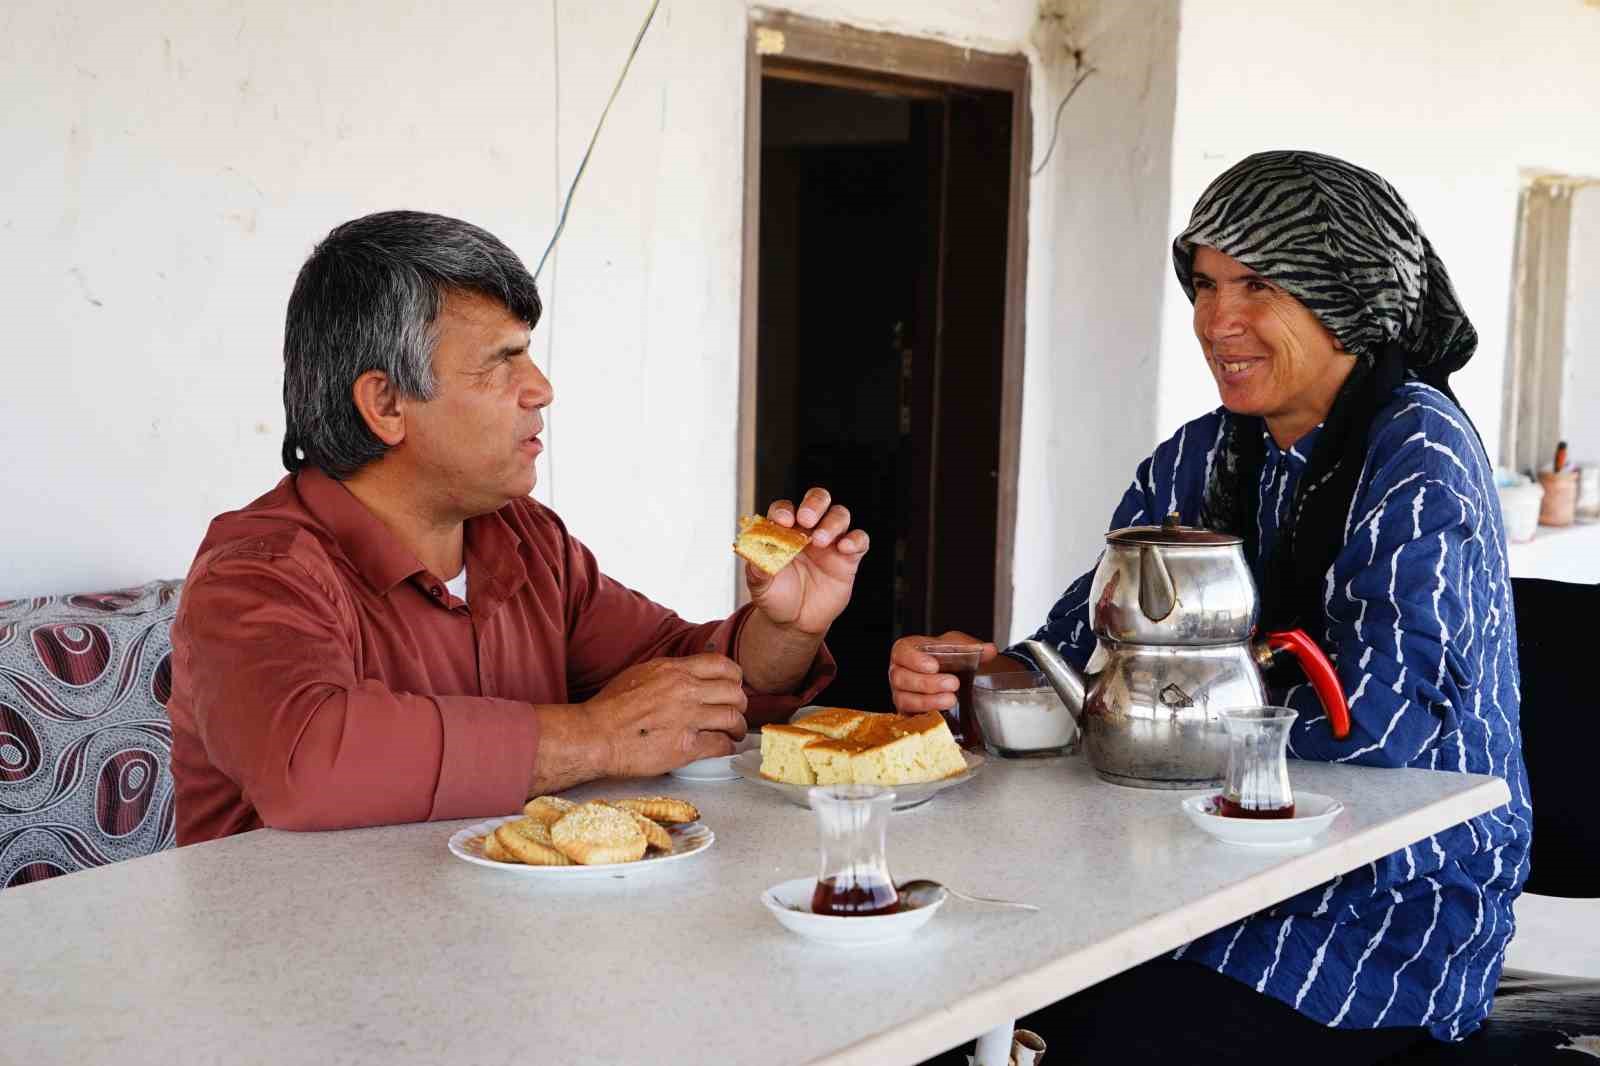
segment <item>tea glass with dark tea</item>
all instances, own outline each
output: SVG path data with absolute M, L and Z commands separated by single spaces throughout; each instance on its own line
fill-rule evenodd
M 957 743 L 966 749 L 983 749 L 984 741 L 973 702 L 973 683 L 981 657 L 983 645 L 977 642 L 973 644 L 926 642 L 918 645 L 918 650 L 935 658 L 939 663 L 940 672 L 953 674 L 958 680 L 957 707 L 942 712 Z
M 1218 813 L 1230 817 L 1258 819 L 1282 819 L 1294 817 L 1294 800 L 1288 774 L 1286 748 L 1290 729 L 1298 714 L 1290 708 L 1267 706 L 1220 711 L 1218 716 L 1228 736 L 1227 774 L 1224 787 L 1217 799 Z
M 819 826 L 820 866 L 811 909 L 814 914 L 841 916 L 871 916 L 895 913 L 899 908 L 899 895 L 888 869 L 886 858 L 886 830 L 896 793 L 880 786 L 851 784 L 811 787 L 808 796 Z

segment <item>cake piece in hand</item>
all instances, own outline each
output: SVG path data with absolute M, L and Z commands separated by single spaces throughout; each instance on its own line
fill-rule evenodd
M 798 529 L 783 526 L 764 517 L 744 516 L 739 519 L 739 534 L 733 545 L 734 552 L 768 575 L 776 575 L 811 542 L 810 535 Z

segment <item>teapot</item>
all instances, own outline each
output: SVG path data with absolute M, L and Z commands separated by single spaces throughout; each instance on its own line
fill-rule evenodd
M 1134 526 L 1110 532 L 1090 588 L 1091 626 L 1099 642 L 1084 674 L 1077 671 L 1052 645 L 1029 639 L 1016 646 L 1032 657 L 1079 725 L 1085 754 L 1099 777 L 1116 784 L 1155 789 L 1197 789 L 1220 785 L 1226 773 L 1228 740 L 1218 712 L 1266 704 L 1267 697 L 1261 669 L 1282 651 L 1297 658 L 1324 707 L 1334 738 L 1345 739 L 1351 730 L 1347 703 L 1331 662 L 1303 629 L 1254 634 L 1260 602 L 1239 536 L 1181 525 L 1175 513 L 1159 526 Z

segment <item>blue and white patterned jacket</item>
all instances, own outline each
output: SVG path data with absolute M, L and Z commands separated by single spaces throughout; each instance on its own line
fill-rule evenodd
M 1238 979 L 1325 1024 L 1338 1027 L 1423 1026 L 1444 1041 L 1469 1035 L 1486 1017 L 1514 925 L 1512 903 L 1527 876 L 1531 810 L 1521 751 L 1515 628 L 1501 515 L 1487 457 L 1461 410 L 1439 391 L 1412 379 L 1380 413 L 1339 551 L 1326 584 L 1323 646 L 1333 660 L 1351 706 L 1352 736 L 1335 743 L 1309 684 L 1271 695 L 1301 713 L 1290 734 L 1293 757 L 1385 767 L 1422 767 L 1499 775 L 1509 784 L 1512 802 L 1183 946 L 1176 954 Z M 1224 421 L 1221 410 L 1191 421 L 1143 462 L 1115 513 L 1111 528 L 1154 523 L 1176 510 L 1185 524 L 1201 525 L 1202 498 Z M 1320 427 L 1283 452 L 1268 437 L 1260 487 L 1261 557 L 1270 554 Z M 1087 615 L 1091 570 L 1068 587 L 1037 634 L 1081 667 L 1096 646 Z M 1262 559 L 1252 559 L 1259 585 Z

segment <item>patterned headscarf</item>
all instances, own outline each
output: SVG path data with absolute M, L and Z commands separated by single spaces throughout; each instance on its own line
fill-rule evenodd
M 1300 481 L 1292 513 L 1264 570 L 1261 619 L 1264 628 L 1306 627 L 1313 634 L 1323 633 L 1322 593 L 1324 577 L 1342 543 L 1345 518 L 1354 496 L 1374 420 L 1408 370 L 1453 398 L 1447 378 L 1475 353 L 1478 335 L 1462 309 L 1444 267 L 1399 194 L 1382 177 L 1338 159 L 1304 151 L 1270 151 L 1249 156 L 1215 180 L 1197 202 L 1188 227 L 1173 241 L 1173 259 L 1179 282 L 1193 302 L 1193 249 L 1210 246 L 1245 265 L 1302 302 L 1359 362 L 1336 399 Z M 1250 558 L 1257 557 L 1257 485 L 1264 458 L 1263 419 L 1229 414 L 1225 439 L 1207 486 L 1202 520 L 1210 527 L 1240 534 Z
M 1407 366 L 1432 383 L 1461 368 L 1476 351 L 1477 334 L 1461 307 L 1445 269 L 1408 207 L 1390 184 L 1376 174 L 1332 157 L 1309 152 L 1280 150 L 1252 154 L 1217 178 L 1198 200 L 1187 228 L 1173 241 L 1173 259 L 1179 283 L 1193 302 L 1193 256 L 1196 245 L 1215 248 L 1273 282 L 1305 305 L 1349 351 L 1371 364 L 1391 340 L 1402 348 Z

